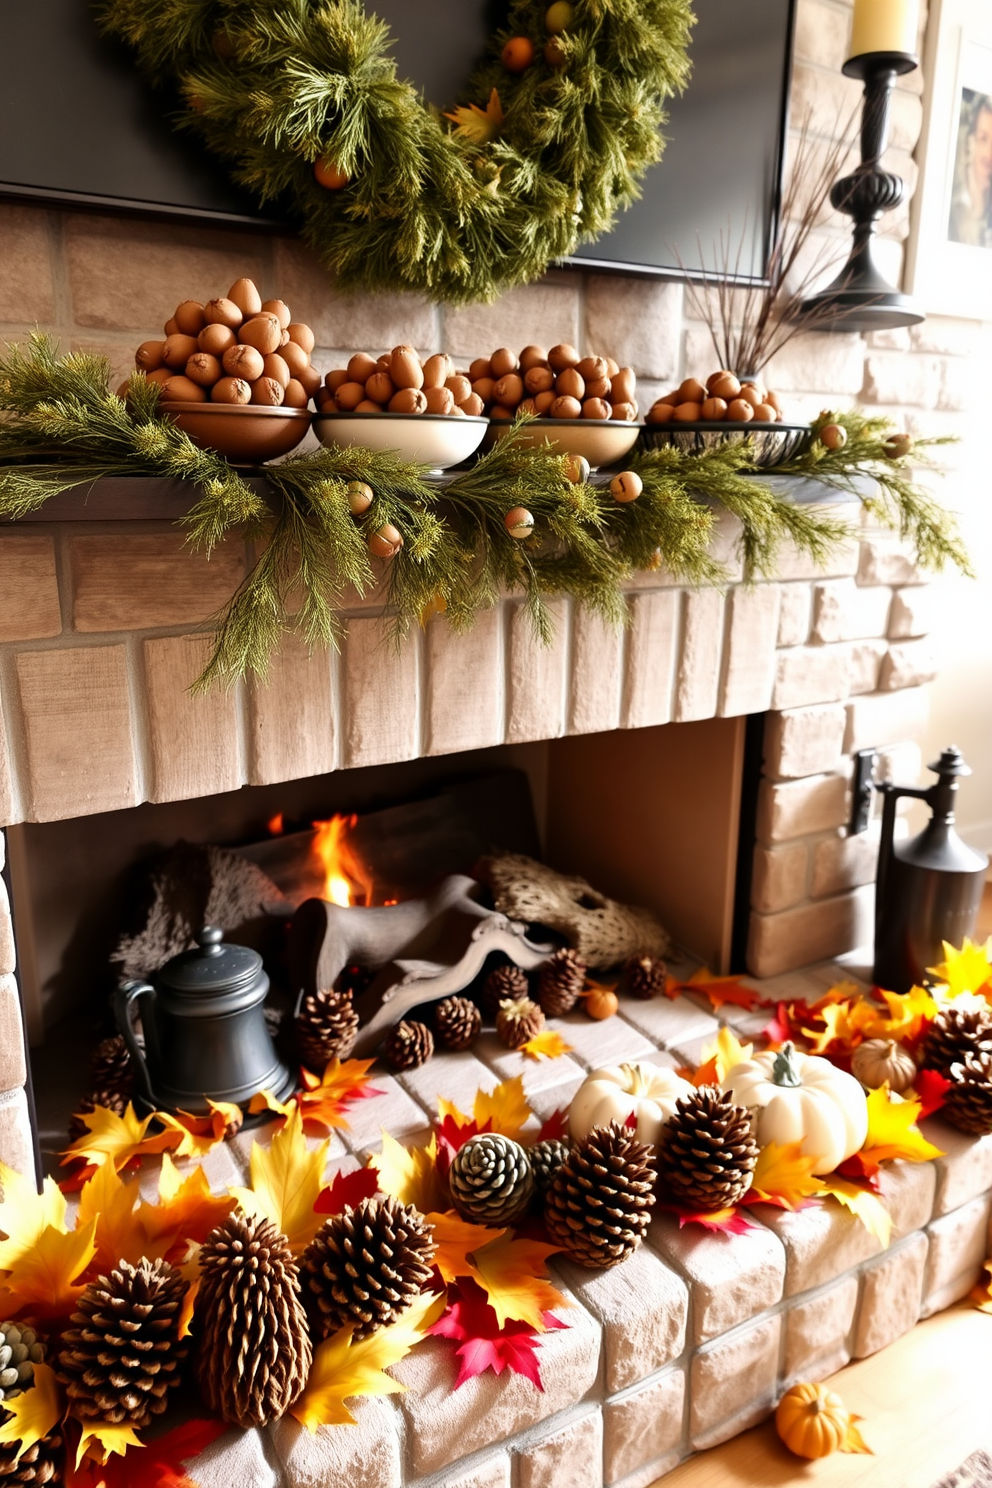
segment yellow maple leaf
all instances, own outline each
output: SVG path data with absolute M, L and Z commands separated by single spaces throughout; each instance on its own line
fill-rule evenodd
M 63 1166 L 79 1158 L 96 1167 L 111 1160 L 119 1171 L 135 1156 L 162 1152 L 176 1145 L 178 1138 L 173 1130 L 169 1129 L 148 1136 L 148 1129 L 156 1117 L 154 1113 L 142 1120 L 137 1117 L 132 1104 L 128 1103 L 123 1117 L 102 1106 L 96 1106 L 93 1111 L 82 1114 L 80 1118 L 89 1131 L 68 1148 L 63 1155 Z
M 456 107 L 453 111 L 444 113 L 444 117 L 453 121 L 457 126 L 453 133 L 464 137 L 478 144 L 486 144 L 498 135 L 504 122 L 504 115 L 497 90 L 493 87 L 487 107 L 483 109 L 475 104 Z
M 561 1248 L 531 1239 L 514 1239 L 512 1229 L 498 1239 L 476 1250 L 473 1275 L 488 1295 L 488 1300 L 496 1314 L 499 1328 L 511 1319 L 525 1322 L 535 1331 L 543 1331 L 546 1327 L 543 1317 L 544 1312 L 569 1304 L 548 1278 L 546 1258 Z
M 40 1195 L 33 1180 L 0 1162 L 0 1230 L 4 1237 L 0 1242 L 0 1270 L 13 1270 L 23 1256 L 28 1255 L 41 1235 L 48 1227 L 66 1233 L 66 1200 L 54 1179 L 47 1177 Z
M 850 1413 L 844 1439 L 839 1448 L 842 1453 L 857 1453 L 873 1455 L 873 1451 L 865 1442 L 859 1431 L 854 1423 L 861 1420 L 860 1416 Z
M 945 941 L 943 945 L 945 960 L 937 966 L 928 969 L 941 985 L 946 987 L 948 996 L 953 999 L 964 993 L 978 993 L 992 980 L 992 936 L 982 945 L 973 944 L 967 936 L 960 949 L 956 949 Z
M 232 1187 L 231 1194 L 249 1215 L 268 1217 L 288 1239 L 295 1254 L 301 1252 L 324 1222 L 324 1216 L 314 1212 L 314 1205 L 322 1188 L 328 1144 L 326 1140 L 311 1150 L 307 1145 L 300 1111 L 294 1108 L 283 1128 L 275 1132 L 267 1149 L 253 1141 L 250 1162 L 251 1188 Z
M 443 1210 L 446 1202 L 442 1184 L 436 1168 L 437 1140 L 433 1134 L 426 1147 L 407 1149 L 383 1130 L 382 1135 L 383 1143 L 381 1152 L 371 1156 L 370 1163 L 378 1172 L 380 1189 L 405 1204 L 411 1205 L 424 1213 Z
M 864 1039 L 886 1038 L 900 1043 L 916 1040 L 937 1014 L 937 1004 L 929 991 L 915 985 L 908 993 L 900 994 L 882 991 L 881 995 L 889 1009 L 887 1014 L 874 1003 L 863 997 L 852 1010 L 852 1024 Z
M 267 1110 L 285 1118 L 289 1116 L 295 1107 L 295 1100 L 292 1096 L 285 1102 L 279 1101 L 269 1089 L 263 1089 L 251 1097 L 248 1108 L 250 1114 L 257 1114 Z
M 825 1007 L 818 1015 L 823 1025 L 822 1029 L 802 1027 L 801 1031 L 810 1043 L 810 1053 L 821 1055 L 834 1044 L 846 1045 L 850 1043 L 856 1031 L 851 1020 L 852 1004 L 845 1001 L 836 1001 Z
M 992 1314 L 992 1258 L 983 1264 L 983 1270 L 986 1274 L 984 1279 L 977 1284 L 970 1294 L 970 1299 L 978 1309 Z
M 875 1194 L 856 1183 L 840 1177 L 835 1173 L 826 1176 L 822 1181 L 824 1192 L 838 1201 L 860 1220 L 870 1232 L 878 1238 L 883 1248 L 887 1248 L 891 1237 L 892 1222 L 887 1210 Z
M 816 1155 L 803 1156 L 802 1141 L 783 1144 L 771 1142 L 761 1149 L 752 1176 L 749 1193 L 790 1210 L 798 1209 L 804 1199 L 823 1193 L 823 1184 L 811 1171 L 817 1160 Z
M 545 1059 L 553 1059 L 571 1051 L 572 1048 L 557 1031 L 544 1029 L 520 1047 L 523 1054 L 536 1060 Z
M 449 1118 L 456 1127 L 461 1128 L 472 1124 L 475 1118 L 466 1114 L 452 1102 L 438 1095 L 437 1102 L 439 1116 L 442 1122 Z
M 137 1436 L 133 1427 L 127 1424 L 115 1425 L 90 1420 L 81 1422 L 81 1434 L 76 1453 L 76 1466 L 78 1469 L 85 1456 L 104 1466 L 111 1454 L 124 1455 L 130 1445 L 141 1449 L 144 1445 Z
M 491 1130 L 517 1140 L 533 1113 L 524 1095 L 522 1075 L 499 1083 L 492 1092 L 478 1091 L 473 1104 L 474 1117 L 480 1128 L 491 1121 Z
M 433 1239 L 437 1248 L 432 1261 L 447 1284 L 462 1276 L 477 1277 L 475 1264 L 468 1259 L 476 1250 L 506 1234 L 505 1229 L 488 1227 L 463 1220 L 451 1209 L 443 1213 L 429 1212 L 425 1217 L 433 1228 Z
M 201 1242 L 210 1231 L 230 1213 L 236 1202 L 231 1195 L 213 1195 L 205 1172 L 200 1164 L 181 1175 L 167 1152 L 163 1156 L 159 1179 L 159 1202 L 155 1204 L 142 1204 L 137 1214 L 145 1237 L 145 1253 L 151 1260 L 163 1256 L 173 1259 L 172 1252 L 177 1246 L 182 1254 L 189 1240 Z
M 184 1111 L 173 1114 L 166 1112 L 156 1112 L 157 1118 L 162 1125 L 175 1134 L 176 1139 L 173 1149 L 177 1157 L 204 1156 L 225 1139 L 229 1127 L 240 1128 L 243 1116 L 239 1106 L 225 1102 L 215 1102 L 207 1098 L 211 1113 L 207 1116 L 197 1116 Z
M 443 1311 L 446 1299 L 443 1295 L 427 1293 L 415 1299 L 400 1317 L 387 1328 L 379 1329 L 363 1340 L 353 1341 L 354 1327 L 344 1328 L 320 1344 L 316 1350 L 305 1390 L 289 1411 L 312 1434 L 318 1426 L 354 1423 L 355 1419 L 344 1403 L 347 1398 L 364 1395 L 385 1395 L 404 1392 L 406 1387 L 383 1371 L 400 1361 L 423 1336 L 425 1331 Z
M 84 1288 L 82 1284 L 74 1284 L 86 1269 L 95 1253 L 94 1231 L 96 1220 L 92 1220 L 70 1233 L 48 1225 L 36 1239 L 30 1252 L 19 1260 L 15 1269 L 4 1276 L 0 1294 L 0 1314 L 14 1316 L 22 1312 L 34 1318 L 50 1319 L 71 1313 Z
M 18 1448 L 11 1465 L 15 1467 L 22 1454 L 48 1434 L 62 1418 L 66 1408 L 59 1383 L 52 1368 L 40 1362 L 34 1366 L 34 1385 L 13 1398 L 5 1398 L 2 1404 L 11 1417 L 0 1424 L 0 1443 L 8 1446 L 16 1444 Z
M 112 1162 L 106 1162 L 97 1168 L 82 1186 L 76 1220 L 77 1228 L 91 1221 L 95 1223 L 94 1239 L 95 1243 L 94 1270 L 101 1274 L 114 1267 L 123 1259 L 134 1265 L 146 1253 L 147 1235 L 135 1212 L 140 1196 L 138 1180 L 123 1181 Z
M 704 1046 L 702 1053 L 702 1062 L 693 1075 L 693 1083 L 698 1086 L 706 1084 L 722 1084 L 730 1069 L 750 1059 L 753 1051 L 753 1045 L 740 1043 L 730 1028 L 725 1026 L 720 1028 L 715 1042 Z
M 944 1154 L 926 1139 L 916 1126 L 922 1107 L 920 1101 L 893 1099 L 886 1084 L 867 1093 L 868 1123 L 867 1135 L 860 1151 L 869 1156 L 876 1163 L 891 1159 L 900 1159 L 910 1161 L 928 1161 Z

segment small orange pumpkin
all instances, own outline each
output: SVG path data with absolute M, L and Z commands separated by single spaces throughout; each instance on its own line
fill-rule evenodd
M 618 1011 L 619 1003 L 616 994 L 609 988 L 594 985 L 592 989 L 582 994 L 586 1015 L 595 1020 L 603 1020 L 613 1015 Z
M 790 1451 L 799 1456 L 811 1459 L 821 1458 L 844 1446 L 851 1423 L 850 1414 L 839 1396 L 821 1384 L 802 1382 L 793 1386 L 782 1398 L 776 1410 L 775 1423 L 778 1435 Z

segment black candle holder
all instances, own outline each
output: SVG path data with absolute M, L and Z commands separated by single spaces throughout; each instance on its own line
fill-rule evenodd
M 852 57 L 842 66 L 844 75 L 863 79 L 864 89 L 861 130 L 861 163 L 852 174 L 837 181 L 830 192 L 831 205 L 854 219 L 853 247 L 843 270 L 830 285 L 801 304 L 801 316 L 815 316 L 816 330 L 839 331 L 873 330 L 919 323 L 925 316 L 912 299 L 889 284 L 874 261 L 873 246 L 878 218 L 901 202 L 905 189 L 901 176 L 881 170 L 879 163 L 887 145 L 890 99 L 896 77 L 916 69 L 919 60 L 912 54 L 901 52 L 874 52 Z

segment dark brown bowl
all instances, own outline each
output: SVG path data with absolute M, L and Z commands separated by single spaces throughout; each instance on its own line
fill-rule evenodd
M 175 423 L 199 448 L 217 451 L 228 459 L 241 464 L 260 464 L 288 453 L 300 443 L 309 429 L 312 415 L 307 409 L 243 405 L 230 405 L 188 402 L 160 403 L 160 412 L 173 418 Z

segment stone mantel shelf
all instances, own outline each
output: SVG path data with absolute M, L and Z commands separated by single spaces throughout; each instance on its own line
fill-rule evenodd
M 16 524 L 31 523 L 102 521 L 136 522 L 155 520 L 183 520 L 198 497 L 190 483 L 163 477 L 136 475 L 103 477 L 83 483 L 49 498 L 41 508 Z M 812 479 L 790 476 L 756 475 L 754 479 L 766 482 L 798 504 L 821 504 L 840 505 L 854 502 L 859 498 L 854 494 Z M 264 497 L 269 489 L 264 474 L 244 474 L 245 483 Z M 870 477 L 859 477 L 856 484 L 866 492 L 875 485 Z M 12 519 L 0 517 L 0 521 L 12 524 Z M 613 471 L 600 478 L 605 481 Z

